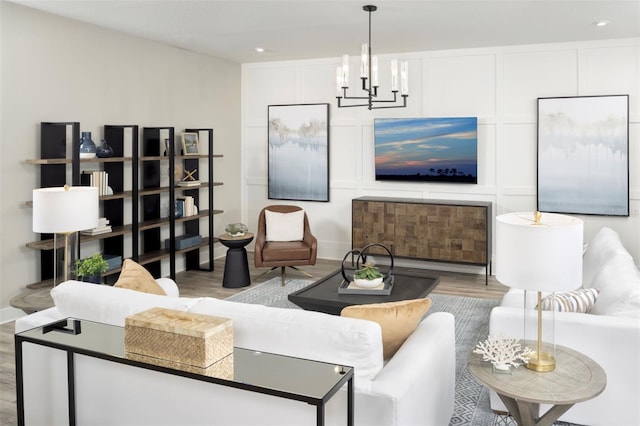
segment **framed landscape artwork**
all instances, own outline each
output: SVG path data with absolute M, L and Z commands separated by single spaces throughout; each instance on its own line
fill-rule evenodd
M 609 96 L 594 96 L 538 98 L 538 180 L 537 207 L 539 211 L 560 213 L 616 216 L 629 216 L 629 95 L 613 95 Z
M 329 103 L 321 104 L 273 105 L 268 106 L 268 198 L 272 199 L 328 202 L 329 195 Z

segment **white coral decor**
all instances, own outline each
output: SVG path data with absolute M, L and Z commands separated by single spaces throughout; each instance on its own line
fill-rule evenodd
M 486 340 L 477 344 L 473 352 L 482 355 L 484 361 L 490 361 L 497 370 L 508 370 L 511 366 L 518 367 L 523 363 L 527 363 L 527 356 L 533 352 L 526 346 L 523 350 L 517 339 L 507 338 L 494 338 L 490 335 Z

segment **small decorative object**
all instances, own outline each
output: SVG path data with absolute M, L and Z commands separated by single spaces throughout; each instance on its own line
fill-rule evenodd
M 91 257 L 80 260 L 76 260 L 75 265 L 76 277 L 82 277 L 84 282 L 100 283 L 100 278 L 102 273 L 107 271 L 109 264 L 100 253 L 96 253 Z
M 245 235 L 249 231 L 248 230 L 247 226 L 241 223 L 231 223 L 233 224 L 228 224 L 225 230 L 229 236 L 234 237 L 240 237 Z
M 95 143 L 91 140 L 91 132 L 82 132 L 81 137 L 81 141 L 79 150 L 80 154 L 80 158 L 88 159 L 91 158 L 95 158 L 96 154 L 96 147 Z
M 191 171 L 189 170 L 184 170 L 184 177 L 178 182 L 175 183 L 178 184 L 176 185 L 185 187 L 200 186 L 200 181 L 193 176 L 197 172 L 197 168 Z
M 99 158 L 108 158 L 112 156 L 113 154 L 113 149 L 108 145 L 104 139 L 102 139 L 101 142 L 101 146 L 96 149 L 96 156 Z
M 523 350 L 518 340 L 510 338 L 494 338 L 489 336 L 486 340 L 477 344 L 472 353 L 481 354 L 484 361 L 490 361 L 496 372 L 508 372 L 511 366 L 518 367 L 522 364 L 528 362 L 528 356 L 533 352 L 526 346 Z
M 171 140 L 168 138 L 166 138 L 165 141 L 165 149 L 164 156 L 168 156 L 170 155 L 171 147 Z
M 362 248 L 362 250 L 352 250 L 346 253 L 342 262 L 341 271 L 344 282 L 349 283 L 353 282 L 355 286 L 370 288 L 379 286 L 383 281 L 386 283 L 392 281 L 392 275 L 394 263 L 394 259 L 389 249 L 385 246 L 379 243 L 371 243 Z M 368 251 L 375 247 L 379 247 L 386 251 L 390 260 L 389 270 L 386 274 L 382 274 L 378 268 L 371 262 L 367 262 Z M 347 272 L 354 269 L 345 268 L 345 260 L 352 255 L 352 263 L 355 255 L 357 255 L 355 272 L 353 276 L 349 276 Z M 377 284 L 372 283 L 356 282 L 356 280 L 370 281 L 376 278 Z
M 354 275 L 354 284 L 359 287 L 364 288 L 374 288 L 380 285 L 383 281 L 384 276 L 376 266 L 373 263 L 365 262 L 360 269 L 358 269 Z
M 182 132 L 182 141 L 183 155 L 198 155 L 200 154 L 199 150 L 199 146 L 198 133 L 194 133 Z

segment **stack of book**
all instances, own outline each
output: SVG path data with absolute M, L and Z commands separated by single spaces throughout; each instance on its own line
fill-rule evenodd
M 107 219 L 103 217 L 98 219 L 98 226 L 94 228 L 87 230 L 81 231 L 81 235 L 93 236 L 101 234 L 112 232 L 112 228 Z
M 178 181 L 177 186 L 184 187 L 193 187 L 200 186 L 201 182 L 198 180 L 183 180 L 179 182 Z
M 195 205 L 193 196 L 185 196 L 183 197 L 178 197 L 176 200 L 176 206 L 175 217 L 178 218 L 195 215 L 199 212 Z
M 107 195 L 108 181 L 108 173 L 104 171 L 82 171 L 81 176 L 81 185 L 86 186 L 90 186 L 97 187 L 99 192 L 99 196 Z

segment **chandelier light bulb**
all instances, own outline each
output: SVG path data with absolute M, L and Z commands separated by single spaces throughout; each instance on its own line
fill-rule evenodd
M 349 72 L 349 55 L 345 54 L 344 56 L 343 54 L 342 67 L 342 86 L 346 88 L 347 86 L 348 88 Z
M 398 90 L 398 63 L 396 59 L 391 60 L 391 90 L 395 92 L 399 91 Z
M 401 77 L 401 94 L 403 95 L 407 95 L 408 93 L 408 62 L 406 61 L 402 61 L 401 64 L 400 79 Z
M 373 56 L 372 59 L 372 79 L 371 83 L 373 87 L 377 87 L 379 86 L 379 82 L 378 77 L 379 76 L 378 69 L 378 60 L 377 56 Z
M 360 69 L 361 73 L 361 78 L 368 78 L 369 70 L 368 46 L 368 44 L 367 43 L 363 43 L 362 45 L 361 54 L 361 65 Z

